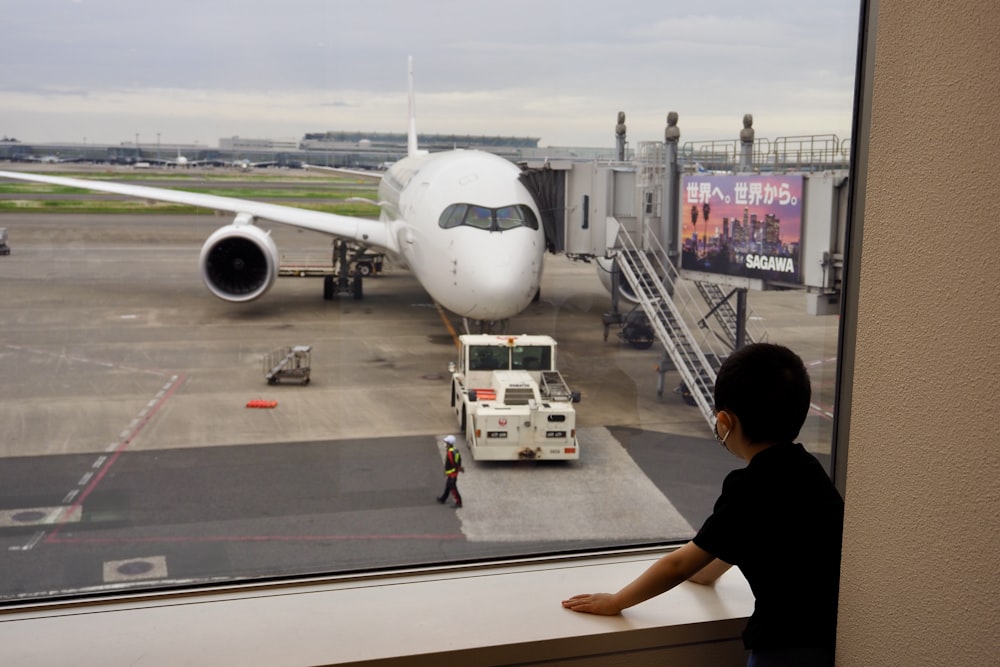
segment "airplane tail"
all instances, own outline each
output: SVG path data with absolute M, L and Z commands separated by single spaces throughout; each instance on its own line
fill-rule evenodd
M 409 87 L 408 108 L 409 116 L 408 139 L 408 156 L 412 157 L 417 155 L 426 154 L 427 151 L 418 150 L 415 114 L 415 102 L 413 76 L 413 58 L 409 55 L 408 62 L 408 79 Z

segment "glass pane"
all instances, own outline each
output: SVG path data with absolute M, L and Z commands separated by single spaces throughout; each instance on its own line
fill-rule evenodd
M 513 369 L 534 370 L 551 370 L 551 348 L 543 346 L 519 346 L 511 349 L 511 364 Z
M 116 192 L 0 178 L 0 425 L 0 603 L 332 572 L 352 572 L 688 540 L 707 516 L 727 472 L 743 464 L 717 446 L 692 373 L 669 350 L 697 349 L 711 369 L 739 342 L 767 340 L 788 345 L 807 361 L 814 403 L 799 439 L 826 464 L 831 452 L 846 177 L 859 8 L 850 3 L 728 4 L 724 10 L 627 1 L 566 15 L 561 5 L 513 0 L 428 13 L 422 4 L 259 4 L 237 15 L 212 3 L 145 4 L 135 11 L 93 3 L 19 3 L 7 9 L 0 58 L 9 63 L 0 170 L 126 184 Z M 524 383 L 564 410 L 543 415 L 551 439 L 578 437 L 577 459 L 477 460 L 468 443 L 490 403 L 488 432 L 507 433 L 531 420 L 500 401 Z M 458 511 L 441 508 L 443 437 L 454 435 L 466 468 L 459 482 L 466 505 Z M 430 152 L 408 158 L 405 45 L 417 33 L 422 47 L 414 65 L 420 148 Z M 460 331 L 493 336 L 546 335 L 555 347 L 503 346 L 476 345 L 459 357 Z M 554 178 L 535 187 L 533 202 L 515 197 L 521 164 L 548 174 L 573 166 L 578 181 Z M 480 152 L 495 153 L 511 164 L 510 181 L 495 188 L 487 179 Z M 150 193 L 135 186 L 266 203 L 266 208 Z M 483 44 L 453 40 L 487 24 L 495 37 L 485 61 Z M 666 138 L 679 132 L 674 190 L 668 187 Z M 446 229 L 461 224 L 517 233 L 462 234 Z M 547 238 L 537 222 L 541 212 L 563 226 Z M 472 161 L 446 172 L 441 154 Z M 664 83 L 682 95 L 664 107 Z M 602 494 L 592 493 L 592 479 L 611 480 Z M 572 255 L 543 253 L 548 241 Z M 355 26 L 331 39 L 330 25 Z
M 480 229 L 491 229 L 493 224 L 493 211 L 489 208 L 478 206 L 469 206 L 464 223 L 472 227 Z
M 498 227 L 502 231 L 525 225 L 524 219 L 519 208 L 515 206 L 497 208 L 496 214 Z
M 440 226 L 445 229 L 456 227 L 461 225 L 464 219 L 468 207 L 463 204 L 456 204 L 447 207 L 440 217 Z

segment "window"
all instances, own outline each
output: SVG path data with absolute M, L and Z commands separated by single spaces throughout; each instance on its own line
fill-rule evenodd
M 531 229 L 538 229 L 538 220 L 531 209 L 522 205 L 516 205 L 501 207 L 496 209 L 466 204 L 452 204 L 441 214 L 439 222 L 440 227 L 447 229 L 465 225 L 478 229 L 500 232 L 520 227 L 527 227 Z
M 441 215 L 440 226 L 445 229 L 457 227 L 463 224 L 469 207 L 464 204 L 459 204 L 448 207 Z
M 518 205 L 499 208 L 496 212 L 497 226 L 502 231 L 521 226 L 538 229 L 538 222 L 530 208 Z
M 470 356 L 470 370 L 515 370 L 519 369 L 528 370 L 552 370 L 552 352 L 551 347 L 530 345 L 504 347 L 481 345 L 470 346 L 468 352 Z
M 60 188 L 2 181 L 0 226 L 8 230 L 9 256 L 0 256 L 5 301 L 0 313 L 0 424 L 0 563 L 8 574 L 0 585 L 0 604 L 338 573 L 375 573 L 416 566 L 476 562 L 687 540 L 709 511 L 722 477 L 740 463 L 721 451 L 659 343 L 642 350 L 631 333 L 642 309 L 626 300 L 613 312 L 604 267 L 547 254 L 539 299 L 509 323 L 512 330 L 553 335 L 559 341 L 557 368 L 581 398 L 576 425 L 583 435 L 580 463 L 475 467 L 459 482 L 468 503 L 492 503 L 493 519 L 443 511 L 430 496 L 440 492 L 440 437 L 462 431 L 451 407 L 447 364 L 455 358 L 450 332 L 411 270 L 387 261 L 386 274 L 324 300 L 323 287 L 305 276 L 330 271 L 330 236 L 256 218 L 279 252 L 272 257 L 282 274 L 268 293 L 248 304 L 223 303 L 206 293 L 194 264 L 207 237 L 230 221 L 169 204 L 122 204 L 115 194 L 70 194 Z M 482 131 L 543 138 L 574 160 L 597 144 L 596 160 L 611 157 L 610 120 L 576 95 L 628 100 L 647 91 L 676 52 L 677 33 L 704 35 L 704 56 L 680 67 L 721 83 L 700 93 L 709 106 L 680 116 L 682 168 L 732 169 L 743 102 L 758 115 L 756 163 L 772 170 L 778 138 L 839 133 L 815 161 L 842 160 L 850 123 L 857 9 L 816 3 L 794 16 L 771 16 L 776 32 L 812 45 L 794 58 L 779 70 L 701 72 L 718 55 L 731 64 L 757 38 L 760 48 L 776 48 L 768 33 L 743 33 L 734 4 L 730 40 L 703 29 L 710 17 L 680 19 L 660 4 L 627 3 L 616 10 L 615 44 L 634 44 L 607 70 L 607 51 L 551 41 L 566 17 L 554 14 L 497 34 L 521 35 L 543 54 L 499 61 L 485 84 L 455 81 L 455 90 L 498 89 L 511 96 L 542 60 L 555 68 L 536 87 L 532 103 L 557 103 L 561 118 L 479 115 Z M 216 148 L 217 135 L 239 130 L 219 109 L 260 109 L 261 135 L 304 134 L 330 124 L 329 116 L 271 116 L 276 86 L 234 86 L 222 75 L 203 84 L 217 93 L 206 117 L 201 92 L 175 92 L 158 106 L 127 95 L 128 109 L 68 98 L 55 115 L 47 97 L 26 93 L 16 103 L 37 109 L 20 127 L 21 142 L 0 142 L 0 159 L 23 154 L 28 137 L 45 141 L 32 154 L 61 153 L 51 173 L 178 189 L 330 210 L 352 196 L 376 199 L 376 185 L 358 179 L 279 169 L 238 174 L 207 165 L 161 173 L 145 160 L 184 152 L 191 160 L 235 159 Z M 121 81 L 156 81 L 146 94 L 160 94 L 195 70 L 160 70 L 165 52 L 205 64 L 239 51 L 241 71 L 299 72 L 305 63 L 383 46 L 360 37 L 333 46 L 319 29 L 330 22 L 406 31 L 419 8 L 382 15 L 367 7 L 323 9 L 309 22 L 264 7 L 236 18 L 210 7 L 145 16 L 107 15 L 88 4 L 52 13 L 27 3 L 10 18 L 10 37 L 0 48 L 8 63 L 32 53 L 55 57 L 54 44 L 73 44 L 62 60 L 85 68 L 51 81 L 52 69 L 27 65 L 12 86 L 61 89 L 74 81 L 96 92 Z M 838 337 L 836 247 L 814 288 L 774 282 L 775 289 L 746 294 L 748 334 L 791 345 L 811 366 L 815 405 L 801 437 L 825 462 L 830 457 Z M 559 514 L 561 503 L 537 503 L 538 484 L 574 484 L 574 470 L 614 463 L 629 511 L 619 514 L 608 499 L 583 510 L 593 521 L 574 524 Z M 539 226 L 535 214 L 524 206 L 488 207 L 459 200 L 435 222 L 445 230 L 466 226 L 494 233 Z M 717 314 L 739 297 L 728 286 L 681 278 L 701 299 L 686 324 L 717 339 L 728 335 Z M 311 345 L 308 383 L 291 373 L 269 386 L 262 363 L 278 349 Z M 490 17 L 519 14 L 497 6 L 448 14 L 424 36 L 430 44 Z M 480 369 L 547 369 L 553 360 L 528 347 L 512 349 L 510 359 L 471 360 Z M 662 139 L 664 108 L 643 115 L 639 102 L 629 121 L 630 145 Z M 282 31 L 292 18 L 296 44 L 276 49 L 246 49 L 246 35 Z M 312 145 L 282 151 L 305 163 L 335 165 L 343 147 Z M 718 239 L 723 222 L 713 212 L 690 225 L 685 238 Z M 338 121 L 390 132 L 374 107 L 365 102 L 361 114 Z M 505 155 L 514 161 L 556 159 L 555 149 L 520 146 Z M 359 90 L 374 73 L 366 65 L 344 69 L 343 91 Z M 562 50 L 602 53 L 592 67 L 559 64 Z M 380 142 L 350 149 L 351 160 L 385 161 Z M 710 115 L 725 112 L 737 129 L 703 129 Z M 817 94 L 801 108 L 784 90 L 801 91 L 808 82 Z M 306 100 L 331 72 L 320 69 L 300 89 Z M 192 33 L 192 25 L 228 26 L 208 41 Z M 109 57 L 120 69 L 111 83 L 98 79 Z M 310 48 L 323 49 L 320 57 L 272 60 Z M 416 63 L 416 98 L 423 101 L 420 72 L 436 65 Z M 496 98 L 480 109 L 469 99 L 468 116 L 497 109 Z M 430 86 L 421 113 L 441 107 Z M 605 91 L 597 83 L 618 76 L 622 87 Z M 412 183 L 409 174 L 393 186 L 397 194 Z M 461 318 L 445 314 L 448 326 L 461 330 Z M 606 18 L 589 29 L 601 35 L 609 26 Z M 22 167 L 3 160 L 0 171 Z
M 490 346 L 475 346 L 470 348 L 469 352 L 470 356 L 470 370 L 479 371 L 485 371 L 504 370 L 509 369 L 509 351 L 505 348 Z
M 518 346 L 511 349 L 511 367 L 515 369 L 534 370 L 552 370 L 551 348 L 546 346 Z

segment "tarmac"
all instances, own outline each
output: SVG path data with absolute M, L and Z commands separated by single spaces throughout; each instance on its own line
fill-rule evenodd
M 228 219 L 214 216 L 4 214 L 12 254 L 1 258 L 0 375 L 0 542 L 8 570 L 44 579 L 49 590 L 96 590 L 116 582 L 123 564 L 141 557 L 150 567 L 130 583 L 200 580 L 258 572 L 407 563 L 557 550 L 572 545 L 635 543 L 689 537 L 709 510 L 725 472 L 741 464 L 716 446 L 703 416 L 671 390 L 680 380 L 668 371 L 663 396 L 656 393 L 658 351 L 633 349 L 612 333 L 605 342 L 602 319 L 611 301 L 597 279 L 596 266 L 548 255 L 540 299 L 511 323 L 509 332 L 551 334 L 558 342 L 559 370 L 583 399 L 577 406 L 582 459 L 566 464 L 475 462 L 464 448 L 466 472 L 460 479 L 464 509 L 444 510 L 432 500 L 441 491 L 440 438 L 459 429 L 449 405 L 449 363 L 457 353 L 450 330 L 461 323 L 439 310 L 408 272 L 392 265 L 365 284 L 365 299 L 323 300 L 320 278 L 282 277 L 262 300 L 240 305 L 219 302 L 202 286 L 197 267 L 199 246 Z M 810 366 L 815 404 L 800 438 L 810 451 L 829 454 L 838 318 L 807 315 L 804 293 L 789 291 L 750 294 L 750 306 L 769 339 L 795 349 Z M 273 349 L 295 345 L 312 346 L 310 384 L 267 385 L 261 360 Z M 329 237 L 274 225 L 272 234 L 281 252 L 327 252 Z M 103 547 L 67 553 L 59 547 L 75 540 Z M 247 409 L 248 400 L 276 401 L 272 409 Z M 218 507 L 234 504 L 227 521 Z M 87 566 L 65 564 L 78 558 L 94 562 Z M 31 595 L 29 588 L 0 595 Z

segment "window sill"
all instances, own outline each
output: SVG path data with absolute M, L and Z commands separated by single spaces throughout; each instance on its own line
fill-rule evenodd
M 62 664 L 109 667 L 120 665 L 291 665 L 375 664 L 438 665 L 445 658 L 456 664 L 497 665 L 567 661 L 577 665 L 614 663 L 614 656 L 628 655 L 629 666 L 675 658 L 687 665 L 745 665 L 740 634 L 753 607 L 753 594 L 737 569 L 731 569 L 712 588 L 686 583 L 671 592 L 628 610 L 620 617 L 601 617 L 565 611 L 559 601 L 575 593 L 619 589 L 661 555 L 662 551 L 573 559 L 484 566 L 304 584 L 29 609 L 11 609 L 0 614 L 0 653 L 4 663 L 22 666 Z

